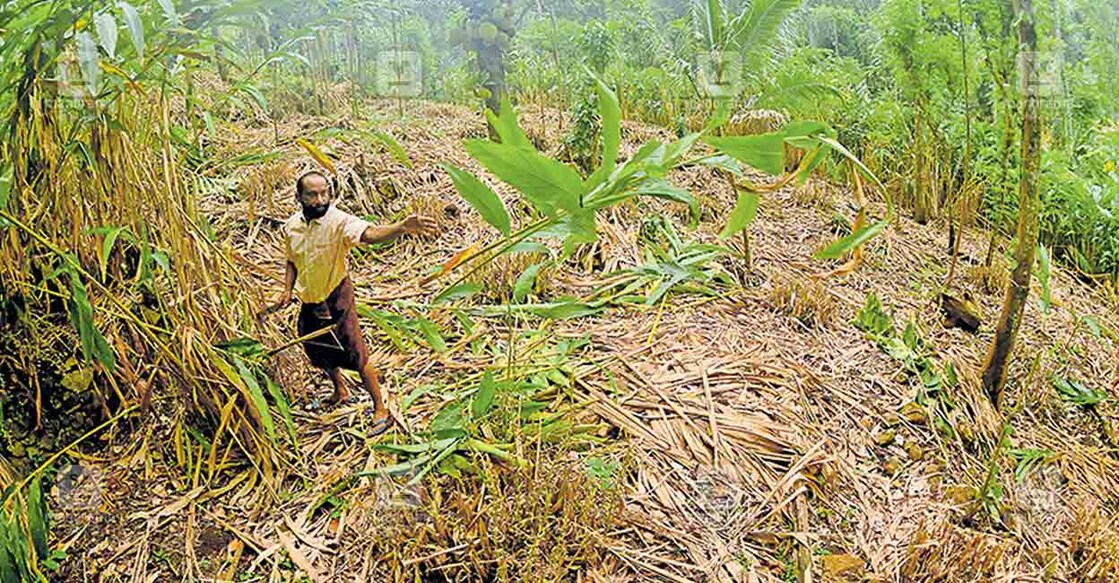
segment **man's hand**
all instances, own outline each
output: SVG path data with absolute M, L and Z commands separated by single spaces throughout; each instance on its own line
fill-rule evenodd
M 275 303 L 273 307 L 278 310 L 289 305 L 292 301 L 292 292 L 289 288 L 280 294 Z
M 281 293 L 276 301 L 262 310 L 257 315 L 258 322 L 264 318 L 284 308 L 292 302 L 292 291 L 289 289 Z
M 438 226 L 434 219 L 427 217 L 413 214 L 404 219 L 400 224 L 403 233 L 408 234 L 434 234 Z

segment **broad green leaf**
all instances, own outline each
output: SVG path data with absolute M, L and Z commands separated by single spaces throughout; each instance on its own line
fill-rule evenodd
M 108 231 L 105 235 L 102 244 L 101 253 L 99 259 L 101 272 L 103 280 L 107 280 L 108 276 L 107 271 L 107 263 L 112 251 L 115 242 L 119 236 L 127 227 L 116 227 Z
M 0 164 L 0 210 L 6 210 L 11 194 L 12 168 L 10 165 Z
M 536 150 L 520 128 L 514 111 L 508 99 L 503 97 L 500 107 L 500 116 L 487 109 L 486 114 L 487 119 L 497 134 L 502 144 L 534 150 Z
M 1095 338 L 1100 338 L 1102 330 L 1099 321 L 1096 317 L 1092 316 L 1084 316 L 1083 319 L 1084 323 L 1088 326 L 1089 330 Z
M 163 12 L 165 17 L 172 26 L 178 26 L 179 22 L 179 18 L 173 3 L 172 0 L 157 0 Z
M 688 205 L 692 224 L 694 225 L 698 220 L 699 216 L 699 204 L 695 197 L 687 190 L 677 187 L 662 179 L 656 179 L 643 183 L 636 191 L 636 195 L 650 196 L 670 200 Z
M 36 555 L 41 559 L 49 556 L 50 552 L 48 543 L 49 529 L 49 522 L 41 487 L 41 477 L 37 477 L 30 482 L 27 504 L 27 522 Z
M 269 111 L 269 107 L 265 97 L 256 86 L 250 83 L 243 83 L 237 88 L 241 91 L 249 95 L 262 111 L 267 112 Z
M 115 58 L 115 53 L 118 36 L 118 30 L 116 21 L 110 12 L 100 12 L 93 15 L 93 18 L 100 46 L 103 48 L 110 58 Z
M 407 352 L 410 348 L 410 344 L 406 339 L 403 333 L 403 320 L 398 316 L 391 313 L 371 308 L 366 305 L 362 304 L 358 306 L 358 314 L 371 320 L 382 330 L 392 343 L 395 348 L 402 352 Z
M 510 218 L 501 200 L 491 189 L 470 173 L 449 164 L 441 164 L 442 168 L 449 174 L 458 192 L 482 217 L 485 221 L 496 228 L 507 237 L 511 234 Z
M 252 359 L 264 353 L 264 347 L 260 341 L 250 337 L 242 336 L 235 339 L 214 344 L 215 347 L 246 358 Z
M 386 132 L 374 129 L 367 132 L 386 149 L 395 160 L 405 166 L 411 168 L 413 165 L 411 160 L 406 151 L 393 136 Z
M 888 192 L 886 188 L 873 173 L 858 158 L 839 142 L 832 138 L 821 135 L 816 135 L 817 139 L 826 144 L 839 153 L 853 162 L 863 175 L 870 180 L 879 188 L 884 192 Z
M 834 259 L 842 257 L 865 243 L 882 231 L 888 223 L 885 221 L 879 221 L 842 238 L 814 254 L 815 259 Z
M 566 230 L 566 237 L 563 244 L 565 258 L 574 252 L 576 245 L 592 243 L 597 240 L 597 234 L 594 210 L 581 210 L 565 217 L 554 226 L 558 229 Z
M 595 82 L 598 99 L 598 107 L 601 123 L 603 142 L 603 149 L 599 165 L 588 180 L 588 189 L 592 188 L 606 180 L 615 169 L 620 142 L 620 131 L 621 112 L 617 96 L 602 80 L 586 69 Z
M 1041 288 L 1041 305 L 1043 313 L 1048 313 L 1051 302 L 1050 273 L 1050 255 L 1043 243 L 1039 243 L 1036 250 L 1038 262 L 1037 275 Z
M 497 385 L 494 379 L 491 371 L 486 371 L 471 404 L 471 414 L 474 419 L 479 419 L 488 412 L 495 398 Z
M 786 124 L 780 128 L 779 133 L 785 137 L 787 142 L 794 138 L 812 136 L 818 134 L 823 134 L 829 136 L 834 136 L 835 132 L 829 125 L 816 121 L 794 121 Z
M 716 149 L 747 165 L 772 175 L 781 175 L 784 171 L 784 137 L 779 133 L 769 133 L 756 135 L 727 137 L 705 136 L 703 140 Z
M 494 175 L 523 193 L 538 211 L 550 217 L 554 216 L 558 208 L 572 213 L 577 212 L 580 206 L 580 197 L 583 191 L 583 183 L 577 172 L 570 167 L 540 154 L 533 150 L 506 144 L 501 144 L 483 140 L 468 140 L 465 144 L 467 151 Z
M 77 34 L 79 68 L 88 93 L 91 95 L 96 95 L 98 91 L 100 76 L 99 58 L 96 44 L 88 32 L 83 31 Z
M 415 322 L 415 326 L 419 330 L 428 346 L 433 350 L 441 353 L 447 351 L 447 345 L 436 324 L 426 319 L 421 319 Z
M 141 60 L 143 59 L 145 50 L 144 27 L 141 19 L 136 9 L 129 3 L 122 0 L 117 3 L 123 13 L 125 22 L 130 34 L 132 42 Z
M 542 264 L 534 264 L 525 269 L 518 277 L 514 285 L 512 296 L 513 303 L 522 303 L 532 290 Z
M 71 287 L 70 310 L 71 323 L 78 332 L 84 357 L 88 361 L 97 361 L 111 371 L 115 365 L 115 357 L 102 334 L 94 325 L 92 307 L 89 301 L 86 289 L 77 274 L 70 272 Z
M 289 436 L 291 443 L 296 443 L 297 438 L 290 406 L 281 386 L 274 381 L 270 376 L 262 375 L 269 393 L 280 412 Z
M 212 143 L 216 140 L 216 127 L 211 113 L 206 109 L 203 113 L 203 119 L 209 141 Z
M 459 299 L 463 299 L 472 296 L 481 290 L 481 284 L 470 282 L 465 282 L 448 288 L 437 295 L 432 301 L 433 304 L 444 303 L 448 303 Z
M 528 307 L 530 312 L 540 317 L 557 320 L 569 319 L 593 315 L 600 312 L 603 308 L 580 302 L 569 301 L 539 306 Z
M 233 359 L 238 372 L 249 395 L 268 437 L 275 441 L 275 429 L 273 420 L 266 400 L 254 373 L 248 368 L 240 357 L 233 356 Z
M 458 400 L 454 400 L 446 404 L 432 419 L 428 427 L 428 431 L 437 432 L 458 429 L 462 430 L 463 424 L 463 416 L 465 407 L 462 401 Z
M 736 204 L 726 225 L 719 235 L 720 238 L 726 240 L 744 229 L 755 219 L 760 200 L 760 194 L 746 190 L 740 190 L 737 199 Z

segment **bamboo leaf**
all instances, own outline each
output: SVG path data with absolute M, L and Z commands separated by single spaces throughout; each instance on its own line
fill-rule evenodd
M 306 139 L 298 138 L 295 142 L 303 147 L 313 159 L 332 174 L 337 173 L 333 163 L 325 153 L 315 145 Z
M 781 175 L 784 171 L 784 136 L 779 133 L 769 133 L 756 135 L 727 137 L 705 136 L 703 140 L 719 151 L 745 164 L 772 175 Z
M 115 58 L 115 53 L 118 36 L 118 30 L 116 21 L 110 12 L 99 12 L 93 16 L 95 26 L 100 46 L 103 48 L 110 58 Z
M 864 244 L 882 231 L 888 223 L 885 221 L 880 221 L 867 226 L 836 241 L 830 245 L 819 251 L 813 256 L 817 259 L 835 259 L 843 256 Z
M 132 42 L 140 59 L 143 59 L 145 50 L 144 27 L 141 19 L 136 9 L 129 3 L 122 0 L 117 3 L 123 13 L 125 22 L 130 34 Z
M 492 190 L 473 175 L 450 164 L 441 164 L 442 168 L 449 174 L 460 196 L 468 202 L 482 217 L 485 221 L 496 228 L 507 237 L 511 234 L 511 225 L 509 216 L 501 200 Z
M 479 419 L 488 412 L 494 400 L 496 392 L 496 384 L 491 371 L 486 371 L 484 374 L 478 389 L 471 404 L 471 410 L 472 418 Z
M 760 200 L 760 194 L 743 189 L 739 191 L 737 202 L 726 225 L 719 235 L 720 238 L 725 240 L 736 234 L 746 228 L 755 219 Z

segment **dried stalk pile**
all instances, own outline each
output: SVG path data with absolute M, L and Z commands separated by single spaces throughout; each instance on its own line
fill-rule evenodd
M 1081 407 L 1054 394 L 1049 376 L 1081 379 L 1098 389 L 1116 369 L 1114 337 L 1092 331 L 1119 329 L 1119 318 L 1075 278 L 1054 269 L 1054 305 L 1048 313 L 1028 307 L 1006 416 L 1000 418 L 984 401 L 974 375 L 989 336 L 942 326 L 934 292 L 948 265 L 936 230 L 902 219 L 866 249 L 863 266 L 843 279 L 809 280 L 822 269 L 811 253 L 833 237 L 835 217 L 854 217 L 841 188 L 812 183 L 810 203 L 791 186 L 766 196 L 753 227 L 755 270 L 741 273 L 731 255 L 710 268 L 738 280 L 712 295 L 676 291 L 653 305 L 610 305 L 585 317 L 555 321 L 503 312 L 501 303 L 429 304 L 438 286 L 417 283 L 457 252 L 495 237 L 458 197 L 437 163 L 446 161 L 479 174 L 520 218 L 511 192 L 484 174 L 457 144 L 463 137 L 484 135 L 482 121 L 467 108 L 411 103 L 405 119 L 394 119 L 395 103 L 368 104 L 369 123 L 396 138 L 408 159 L 386 146 L 343 135 L 318 134 L 339 168 L 342 208 L 387 221 L 419 208 L 441 215 L 445 232 L 436 239 L 410 239 L 354 257 L 355 275 L 376 362 L 381 363 L 400 426 L 384 440 L 366 438 L 361 403 L 326 413 L 297 406 L 328 387 L 307 368 L 297 350 L 282 351 L 268 366 L 296 402 L 292 475 L 277 492 L 261 493 L 245 467 L 204 491 L 133 461 L 106 468 L 123 487 L 110 496 L 118 518 L 93 524 L 92 531 L 143 533 L 99 542 L 77 527 L 67 534 L 85 567 L 114 581 L 155 576 L 244 576 L 279 581 L 300 571 L 314 581 L 422 578 L 544 580 L 780 581 L 796 576 L 827 580 L 973 581 L 1005 578 L 1114 580 L 1119 574 L 1115 558 L 1118 465 L 1105 428 L 1116 421 L 1107 403 Z M 260 289 L 276 289 L 280 271 L 277 223 L 295 209 L 290 178 L 313 166 L 293 139 L 357 121 L 292 117 L 278 127 L 247 128 L 216 146 L 229 152 L 276 150 L 276 178 L 249 166 L 231 173 L 238 196 L 203 193 L 200 208 L 253 268 L 247 272 Z M 686 211 L 658 201 L 617 207 L 599 217 L 601 239 L 555 269 L 531 295 L 540 302 L 565 295 L 587 298 L 645 258 L 647 217 L 668 217 L 689 240 L 712 243 L 735 196 L 711 169 L 690 168 L 670 177 L 699 197 L 704 209 L 696 231 L 686 229 Z M 469 436 L 428 472 L 424 448 L 441 439 L 431 433 L 458 403 L 470 409 L 488 374 L 505 386 L 485 423 L 463 416 Z M 901 334 L 910 321 L 917 348 L 900 359 L 852 325 L 873 291 Z M 555 116 L 527 112 L 523 119 L 542 143 L 560 144 Z M 981 262 L 985 237 L 968 231 L 960 248 L 964 270 Z M 977 277 L 961 283 L 988 316 L 997 309 L 998 298 L 985 294 Z M 401 321 L 430 321 L 446 339 L 438 348 Z M 266 338 L 291 337 L 290 311 L 259 329 Z M 945 390 L 935 393 L 915 370 L 935 371 Z M 627 125 L 626 137 L 658 135 L 661 130 Z M 178 547 L 165 565 L 156 556 Z

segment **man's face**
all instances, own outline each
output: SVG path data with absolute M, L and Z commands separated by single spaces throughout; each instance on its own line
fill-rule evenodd
M 304 216 L 309 220 L 319 218 L 327 212 L 331 199 L 329 184 L 323 176 L 312 175 L 304 178 L 302 192 L 297 193 L 297 197 L 301 205 Z

